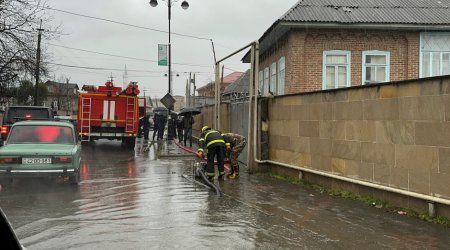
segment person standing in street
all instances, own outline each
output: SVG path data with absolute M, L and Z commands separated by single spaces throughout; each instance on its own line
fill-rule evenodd
M 162 140 L 164 135 L 164 130 L 166 126 L 167 121 L 167 117 L 164 115 L 160 114 L 159 117 L 158 134 L 158 140 Z
M 176 135 L 177 129 L 176 125 L 177 119 L 177 114 L 175 113 L 171 113 L 168 117 L 168 137 L 170 140 L 175 138 L 178 136 Z
M 178 139 L 178 140 L 180 144 L 183 140 L 183 128 L 184 130 L 183 124 L 184 126 L 183 121 L 184 120 L 180 117 L 179 116 L 176 120 L 176 124 Z
M 153 132 L 152 140 L 155 141 L 155 134 L 156 136 L 159 130 L 160 123 L 160 119 L 159 114 L 155 113 L 153 119 L 154 119 Z
M 187 139 L 189 138 L 190 146 L 191 148 L 192 146 L 192 125 L 195 123 L 192 115 L 188 114 L 184 116 L 183 117 L 184 138 L 184 146 L 186 146 Z
M 245 137 L 239 134 L 233 133 L 225 133 L 223 136 L 224 139 L 227 152 L 227 156 L 230 160 L 231 166 L 231 171 L 229 175 L 228 174 L 228 178 L 233 179 L 238 177 L 239 175 L 239 163 L 238 158 L 241 153 L 245 147 L 247 142 Z
M 149 117 L 150 119 L 149 115 L 145 115 L 142 120 L 142 130 L 144 135 L 144 139 L 147 140 L 149 139 L 149 134 L 150 124 Z
M 199 143 L 198 153 L 200 157 L 204 158 L 204 150 L 207 150 L 207 157 L 206 174 L 209 180 L 212 181 L 215 175 L 214 162 L 215 158 L 217 158 L 219 175 L 219 180 L 223 180 L 225 172 L 224 169 L 225 142 L 223 138 L 222 133 L 207 126 L 202 127 L 202 132 L 200 136 Z

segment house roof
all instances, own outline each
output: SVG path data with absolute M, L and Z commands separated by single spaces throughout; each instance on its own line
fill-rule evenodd
M 260 44 L 260 53 L 264 53 L 274 43 L 291 29 L 296 28 L 338 29 L 395 30 L 424 30 L 431 31 L 435 30 L 446 31 L 450 31 L 450 0 L 300 0 L 282 16 L 274 22 L 259 40 Z M 243 58 L 243 62 L 250 62 L 249 51 Z
M 46 82 L 47 85 L 60 86 L 63 88 L 61 89 L 79 89 L 78 85 L 75 83 L 61 83 L 53 81 L 50 81 L 50 80 Z
M 224 77 L 223 82 L 224 83 L 232 83 L 234 82 L 241 77 L 244 73 L 245 72 L 234 72 Z
M 223 95 L 225 95 L 233 93 L 248 93 L 250 77 L 250 70 L 248 70 L 240 76 L 240 78 L 235 81 L 227 87 L 225 89 Z
M 301 0 L 283 16 L 278 20 L 290 22 L 321 22 L 344 23 L 367 23 L 390 24 L 450 24 L 450 0 Z
M 223 84 L 226 86 L 234 82 L 241 77 L 244 73 L 245 72 L 234 72 L 229 74 L 223 78 Z M 213 83 L 215 82 L 210 82 L 212 83 L 208 83 L 208 84 L 197 89 L 197 91 L 202 91 L 202 90 L 207 88 L 215 84 Z

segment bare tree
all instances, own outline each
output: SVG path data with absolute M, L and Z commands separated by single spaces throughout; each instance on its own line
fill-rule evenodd
M 50 16 L 45 11 L 47 7 L 46 0 L 0 0 L 0 84 L 7 88 L 11 83 L 16 82 L 20 78 L 26 75 L 32 75 L 35 69 L 36 63 L 36 41 L 40 20 L 42 20 L 43 24 L 49 23 Z M 45 27 L 44 37 L 50 37 L 57 33 L 49 27 Z M 40 68 L 42 76 L 47 74 L 46 66 L 42 63 Z

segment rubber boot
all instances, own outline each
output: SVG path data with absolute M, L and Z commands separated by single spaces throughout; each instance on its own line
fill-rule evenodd
M 227 177 L 232 179 L 233 178 L 235 177 L 231 177 L 234 175 L 234 167 L 232 166 L 230 170 L 230 172 L 227 176 Z
M 239 175 L 239 166 L 233 166 L 232 169 L 232 171 L 233 169 L 232 174 L 229 175 L 228 178 L 233 179 L 237 178 Z
M 218 177 L 219 182 L 220 181 L 223 181 L 224 179 L 225 173 L 223 172 L 224 173 L 220 173 Z
M 214 175 L 207 175 L 207 177 L 208 181 L 213 182 L 214 180 Z

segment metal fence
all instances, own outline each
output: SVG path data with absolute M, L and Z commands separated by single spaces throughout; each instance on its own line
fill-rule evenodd
M 248 101 L 243 101 L 241 102 L 234 102 L 230 104 L 230 124 L 231 132 L 236 133 L 237 133 L 246 137 L 247 137 L 248 134 L 248 112 L 249 105 Z M 239 157 L 239 161 L 246 163 L 247 162 L 247 158 L 249 143 L 249 139 L 247 138 L 247 145 L 242 153 Z

